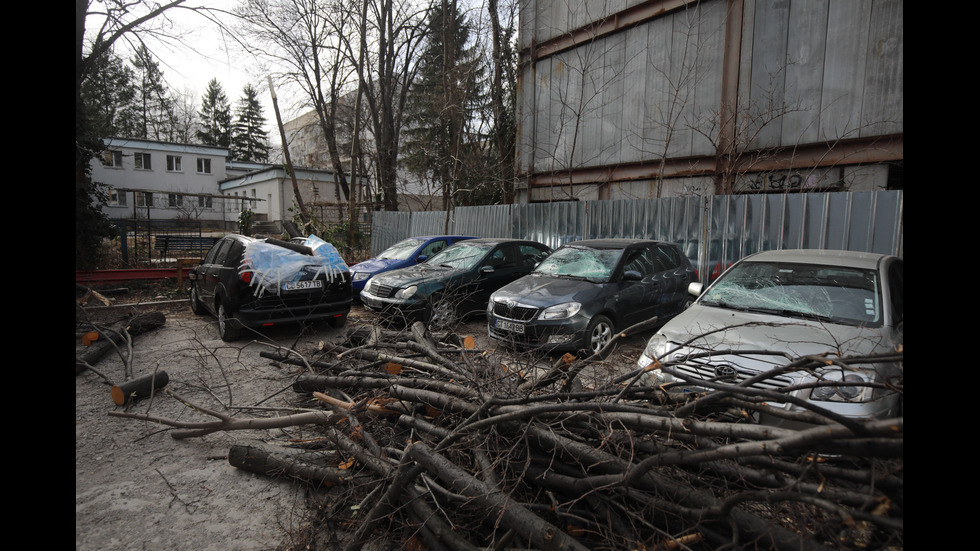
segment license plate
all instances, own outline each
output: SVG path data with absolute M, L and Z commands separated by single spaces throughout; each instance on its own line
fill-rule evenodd
M 282 283 L 282 291 L 288 291 L 305 290 L 323 288 L 323 280 L 308 280 L 306 281 L 301 281 L 289 283 Z
M 495 328 L 506 331 L 523 334 L 524 332 L 524 324 L 495 318 Z

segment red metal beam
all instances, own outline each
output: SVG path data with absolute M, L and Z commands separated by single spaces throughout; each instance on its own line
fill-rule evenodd
M 179 270 L 175 268 L 149 269 L 131 269 L 109 270 L 83 271 L 76 271 L 76 283 L 88 284 L 95 283 L 116 283 L 135 280 L 155 280 L 173 278 L 185 279 L 187 276 L 190 267 L 185 267 Z

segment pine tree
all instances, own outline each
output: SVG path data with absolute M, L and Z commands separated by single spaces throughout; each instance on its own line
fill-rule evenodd
M 243 96 L 239 101 L 236 111 L 237 117 L 232 129 L 231 142 L 231 158 L 238 160 L 260 162 L 267 162 L 269 157 L 269 149 L 267 133 L 263 127 L 266 122 L 262 112 L 262 107 L 257 98 L 257 91 L 248 83 L 243 90 Z
M 173 128 L 174 106 L 163 78 L 163 74 L 158 65 L 144 44 L 135 53 L 132 64 L 135 70 L 136 79 L 137 137 L 158 140 L 167 140 L 171 138 L 171 129 Z
M 103 55 L 91 61 L 90 70 L 81 87 L 81 91 L 91 130 L 95 136 L 104 137 L 118 136 L 123 137 L 135 137 L 139 132 L 134 84 L 135 74 L 122 58 L 115 55 L 110 51 L 106 51 Z
M 230 105 L 221 85 L 217 79 L 212 79 L 208 84 L 199 113 L 201 128 L 196 134 L 197 138 L 202 144 L 227 148 L 231 147 L 231 130 L 232 125 Z
M 464 166 L 480 165 L 479 160 L 468 158 L 480 153 L 472 137 L 465 134 L 481 105 L 480 84 L 482 77 L 482 67 L 473 48 L 468 46 L 471 26 L 452 0 L 436 4 L 430 13 L 428 43 L 420 61 L 419 75 L 410 90 L 407 137 L 405 148 L 405 163 L 407 168 L 418 176 L 431 179 L 435 185 L 443 190 L 445 207 L 448 209 L 456 190 L 463 188 Z

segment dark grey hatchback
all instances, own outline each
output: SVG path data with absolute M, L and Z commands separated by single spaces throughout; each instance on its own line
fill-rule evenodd
M 210 313 L 217 317 L 220 336 L 225 341 L 238 340 L 244 328 L 270 326 L 286 323 L 326 320 L 336 327 L 343 326 L 351 309 L 352 297 L 351 278 L 348 267 L 332 245 L 312 235 L 300 244 L 272 239 L 257 239 L 240 235 L 228 235 L 219 240 L 208 253 L 202 263 L 190 271 L 191 286 L 190 305 L 196 314 Z
M 488 307 L 488 330 L 491 338 L 516 344 L 558 350 L 597 352 L 607 344 L 618 328 L 625 328 L 656 316 L 660 322 L 665 322 L 684 309 L 691 299 L 687 291 L 688 285 L 696 279 L 695 270 L 676 244 L 647 240 L 601 239 L 575 242 L 563 245 L 537 266 L 532 273 L 501 288 L 492 295 Z

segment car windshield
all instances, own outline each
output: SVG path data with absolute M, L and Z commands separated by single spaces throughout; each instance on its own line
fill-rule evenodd
M 409 258 L 412 254 L 424 241 L 423 239 L 410 238 L 399 242 L 382 252 L 378 257 L 380 259 L 405 260 Z
M 455 245 L 451 246 L 436 254 L 427 261 L 427 264 L 465 270 L 472 268 L 480 261 L 493 246 L 493 243 L 478 243 L 462 242 Z
M 549 256 L 536 267 L 533 273 L 562 277 L 572 277 L 604 282 L 610 280 L 613 271 L 623 253 L 623 249 L 598 249 L 583 247 L 570 246 L 560 248 Z
M 741 310 L 812 319 L 851 325 L 881 326 L 881 300 L 877 272 L 856 268 L 820 265 L 760 262 L 743 262 L 734 267 L 711 286 L 701 300 L 701 304 Z

